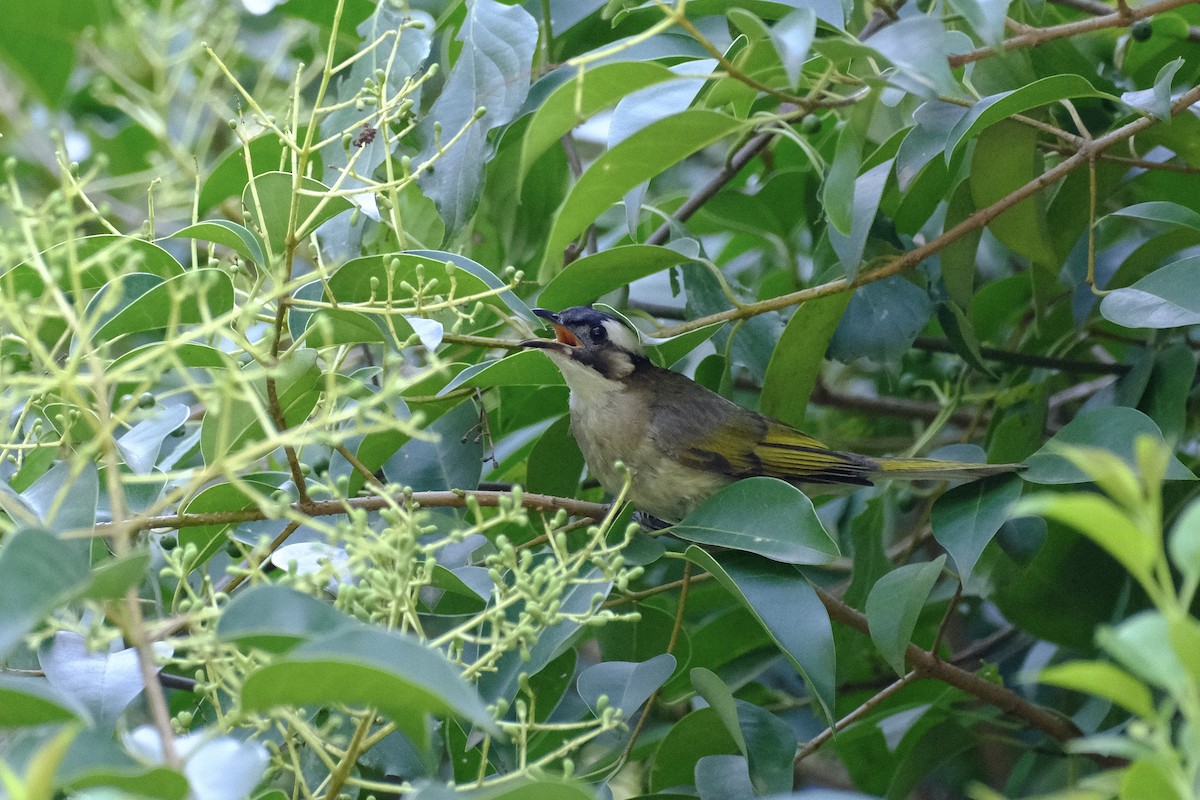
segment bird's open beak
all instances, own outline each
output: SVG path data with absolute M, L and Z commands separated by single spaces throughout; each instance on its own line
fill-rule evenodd
M 520 342 L 521 346 L 548 349 L 555 349 L 566 352 L 581 345 L 577 337 L 568 329 L 559 323 L 558 314 L 545 309 L 533 309 L 534 314 L 550 322 L 555 332 L 555 339 L 531 339 Z

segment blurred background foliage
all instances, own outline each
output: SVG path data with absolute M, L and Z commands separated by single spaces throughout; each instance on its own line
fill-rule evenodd
M 1200 4 L 1179 0 L 1112 6 L 1094 0 L 855 3 L 847 0 L 424 2 L 349 0 L 11 0 L 0 15 L 0 412 L 0 777 L 9 796 L 551 798 L 555 797 L 1192 797 L 1200 794 L 1200 628 L 1192 609 L 1197 584 L 1196 271 L 1200 266 Z M 666 533 L 644 532 L 595 485 L 568 430 L 566 386 L 548 360 L 515 344 L 541 330 L 530 308 L 604 302 L 641 329 L 655 361 L 846 450 L 1027 463 L 1023 474 L 960 487 L 878 487 L 816 502 L 775 481 L 742 481 Z

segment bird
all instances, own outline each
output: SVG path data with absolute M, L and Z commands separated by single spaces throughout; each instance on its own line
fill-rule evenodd
M 679 373 L 654 365 L 644 352 L 639 335 L 617 316 L 588 306 L 574 306 L 558 312 L 537 308 L 532 312 L 551 323 L 556 337 L 523 340 L 521 347 L 540 349 L 558 366 L 569 389 L 570 427 L 590 472 L 613 497 L 623 492 L 628 469 L 630 485 L 627 498 L 635 508 L 668 525 L 681 521 L 717 491 L 738 480 L 754 476 L 776 477 L 810 494 L 871 485 L 878 479 L 937 480 L 972 480 L 1022 469 L 1021 464 L 982 464 L 931 459 L 878 457 L 834 450 L 818 440 L 785 423 L 736 404 Z

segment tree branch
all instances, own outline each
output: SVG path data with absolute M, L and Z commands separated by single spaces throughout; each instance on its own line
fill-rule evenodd
M 1071 720 L 1055 712 L 1032 703 L 1008 688 L 981 678 L 935 656 L 910 643 L 906 652 L 906 659 L 918 676 L 935 679 L 959 689 L 1023 721 L 1061 743 L 1078 738 L 1083 734 Z M 832 619 L 865 634 L 869 634 L 868 622 L 865 615 L 822 589 L 813 587 Z
M 402 493 L 386 496 L 373 496 L 327 501 L 311 501 L 306 505 L 295 503 L 286 506 L 284 513 L 271 513 L 258 509 L 190 514 L 180 514 L 135 518 L 123 521 L 120 527 L 128 531 L 145 530 L 158 528 L 177 529 L 210 525 L 236 524 L 241 522 L 288 518 L 292 516 L 305 517 L 333 516 L 347 513 L 353 509 L 375 511 L 397 504 L 411 503 L 421 507 L 466 507 L 470 498 L 483 507 L 496 507 L 506 498 L 512 499 L 512 494 L 495 491 L 477 491 L 451 490 L 442 491 Z M 608 509 L 607 505 L 542 494 L 521 493 L 521 504 L 524 508 L 551 512 L 563 509 L 573 516 L 602 519 Z M 88 531 L 87 536 L 108 535 L 115 523 L 100 523 Z
M 1102 16 L 1112 14 L 1114 9 L 1105 3 L 1098 0 L 1051 0 L 1051 2 L 1096 16 Z M 1200 41 L 1200 27 L 1190 25 L 1188 37 L 1191 41 Z
M 751 303 L 662 329 L 656 335 L 666 338 L 701 328 L 716 323 L 747 318 L 850 290 L 907 271 L 968 233 L 981 228 L 1005 211 L 1025 199 L 1050 186 L 1093 159 L 1106 150 L 1154 126 L 1159 120 L 1146 115 L 1095 139 L 1084 143 L 1076 153 L 994 203 L 975 212 L 958 224 L 933 239 L 894 259 L 884 267 L 850 278 L 844 278 L 755 303 Z M 1200 85 L 1188 90 L 1172 104 L 1171 112 L 1173 116 L 1200 101 Z

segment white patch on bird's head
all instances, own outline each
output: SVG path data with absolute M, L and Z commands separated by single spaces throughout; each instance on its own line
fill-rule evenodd
M 602 324 L 606 331 L 608 339 L 613 345 L 634 355 L 642 355 L 644 351 L 641 341 L 636 333 L 616 319 L 608 318 Z
M 562 366 L 568 358 L 575 366 L 593 371 L 605 380 L 618 381 L 628 377 L 636 368 L 638 360 L 645 359 L 638 334 L 613 315 L 585 306 L 576 306 L 557 313 L 538 310 L 538 314 L 554 324 L 561 357 L 555 359 Z

